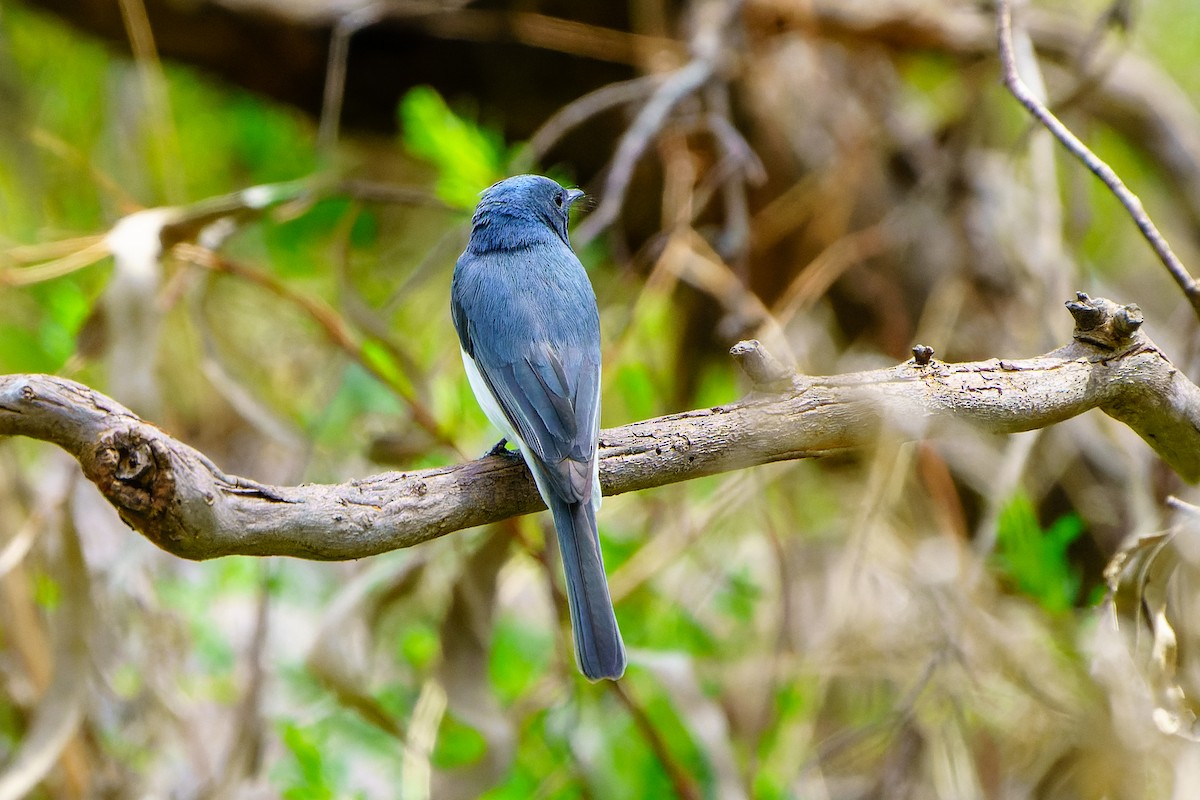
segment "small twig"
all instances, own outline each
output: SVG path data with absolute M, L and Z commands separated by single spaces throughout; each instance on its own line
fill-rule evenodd
M 616 221 L 628 190 L 635 167 L 651 141 L 662 129 L 671 111 L 684 100 L 703 88 L 719 70 L 723 53 L 723 38 L 741 10 L 741 0 L 709 0 L 721 7 L 701 7 L 696 33 L 691 42 L 692 59 L 667 78 L 639 112 L 620 140 L 604 185 L 601 203 L 577 229 L 573 239 L 579 247 L 585 245 Z
M 142 91 L 145 111 L 155 133 L 150 139 L 150 146 L 163 182 L 166 196 L 174 203 L 183 196 L 182 151 L 173 121 L 166 81 L 144 0 L 119 0 L 121 15 L 133 54 Z
M 266 683 L 266 667 L 264 655 L 269 638 L 271 598 L 271 571 L 276 566 L 262 561 L 259 565 L 259 583 L 253 631 L 246 646 L 244 661 L 248 675 L 240 682 L 245 688 L 232 714 L 233 729 L 216 782 L 198 793 L 202 796 L 221 797 L 233 794 L 237 785 L 254 775 L 261 763 L 264 744 L 263 690 Z
M 1016 66 L 1013 42 L 1011 0 L 997 0 L 997 36 L 1003 83 L 1021 104 L 1062 143 L 1064 147 L 1104 183 L 1128 212 L 1141 232 L 1191 304 L 1200 319 L 1200 286 L 1174 253 L 1164 237 L 1147 214 L 1138 196 L 1129 189 L 1111 167 L 1096 155 L 1057 118 L 1033 93 L 1020 76 Z
M 1059 98 L 1050 103 L 1059 114 L 1075 106 L 1102 86 L 1120 60 L 1128 54 L 1129 33 L 1134 21 L 1132 9 L 1128 0 L 1112 0 L 1107 9 L 1099 15 L 1080 47 L 1077 55 L 1073 60 L 1072 67 L 1077 76 L 1074 85 Z M 1110 30 L 1118 30 L 1123 34 L 1126 46 L 1097 65 L 1098 53 L 1104 38 Z
M 427 393 L 422 390 L 422 381 L 413 381 L 412 377 L 420 371 L 416 359 L 395 340 L 391 326 L 359 292 L 349 274 L 352 248 L 351 232 L 360 214 L 356 209 L 344 217 L 343 221 L 338 225 L 336 254 L 333 260 L 341 312 L 346 319 L 377 342 L 411 379 L 415 393 L 427 403 Z
M 1080 50 L 1077 60 L 1078 67 L 1082 73 L 1089 67 L 1106 34 L 1112 29 L 1128 35 L 1134 24 L 1136 12 L 1129 0 L 1112 0 L 1107 7 L 1096 19 Z M 1089 84 L 1093 85 L 1090 80 L 1086 80 L 1072 92 L 1072 97 L 1081 89 L 1085 90 Z
M 451 437 L 442 430 L 432 412 L 422 404 L 411 388 L 400 382 L 383 370 L 368 357 L 362 343 L 341 317 L 330 307 L 303 294 L 271 275 L 245 266 L 197 245 L 181 244 L 175 247 L 175 253 L 189 262 L 211 270 L 237 276 L 261 287 L 294 304 L 308 314 L 334 344 L 348 354 L 365 370 L 398 395 L 409 407 L 413 420 L 440 444 L 453 452 L 462 455 Z
M 795 374 L 765 349 L 758 340 L 747 340 L 736 343 L 729 351 L 757 389 L 773 387 L 778 389 L 780 384 L 789 383 Z
M 1176 511 L 1196 517 L 1200 517 L 1200 507 L 1185 501 L 1175 496 L 1168 496 L 1166 500 L 1167 505 Z
M 733 262 L 734 271 L 746 282 L 751 233 L 749 202 L 747 195 L 747 185 L 762 185 L 768 176 L 760 159 L 733 122 L 729 87 L 727 83 L 715 82 L 710 84 L 705 93 L 706 103 L 710 110 L 706 118 L 708 129 L 726 153 L 722 162 L 733 162 L 733 167 L 723 171 L 720 163 L 714 171 L 714 179 L 720 182 L 724 204 L 724 226 L 716 246 L 722 257 Z
M 703 92 L 705 111 L 683 116 L 677 121 L 676 132 L 687 134 L 698 132 L 710 135 L 721 154 L 715 164 L 705 170 L 700 180 L 690 182 L 689 224 L 695 225 L 719 191 L 723 204 L 724 224 L 720 235 L 713 240 L 713 247 L 723 260 L 734 262 L 732 270 L 744 283 L 745 258 L 750 244 L 750 219 L 746 185 L 761 185 L 766 179 L 766 169 L 743 135 L 730 120 L 728 84 L 711 80 Z
M 450 205 L 436 197 L 431 191 L 420 187 L 386 183 L 357 178 L 335 182 L 329 188 L 329 193 L 336 196 L 343 196 L 365 202 L 426 207 L 462 214 L 461 209 Z
M 589 119 L 612 108 L 638 100 L 650 93 L 663 81 L 663 76 L 655 74 L 642 76 L 628 80 L 609 84 L 579 97 L 558 110 L 541 126 L 513 161 L 514 172 L 530 169 L 543 159 L 550 149 L 570 131 Z
M 529 46 L 610 63 L 636 64 L 649 52 L 678 49 L 678 43 L 669 39 L 644 35 L 533 12 L 458 8 L 442 13 L 434 13 L 408 18 L 410 23 L 435 36 L 472 41 L 496 41 L 513 40 Z
M 773 325 L 786 325 L 795 317 L 824 295 L 846 271 L 868 259 L 883 254 L 897 245 L 897 237 L 904 232 L 903 225 L 897 222 L 899 216 L 889 214 L 881 221 L 866 228 L 846 233 L 828 245 L 800 270 L 775 302 L 769 313 Z
M 352 11 L 339 17 L 333 29 L 330 41 L 322 106 L 317 139 L 319 149 L 326 152 L 331 151 L 337 140 L 344 96 L 350 39 L 360 30 L 377 22 L 383 17 L 385 9 L 382 4 L 376 3 Z
M 62 606 L 57 611 L 52 659 L 54 678 L 43 689 L 37 708 L 22 738 L 0 772 L 0 800 L 14 800 L 28 796 L 59 762 L 68 788 L 86 794 L 86 782 L 78 767 L 79 752 L 70 756 L 82 720 L 87 699 L 91 662 L 87 637 L 96 616 L 92 602 L 90 577 L 81 547 L 80 538 L 69 513 L 63 513 L 61 524 L 61 550 L 56 560 L 57 573 L 53 577 L 63 589 Z
M 192 294 L 189 305 L 189 312 L 197 331 L 200 347 L 200 369 L 211 386 L 230 406 L 237 414 L 266 439 L 272 441 L 293 453 L 303 452 L 307 444 L 299 430 L 288 420 L 260 400 L 253 388 L 238 380 L 225 364 L 213 330 L 203 311 L 205 291 Z
M 658 729 L 647 713 L 632 696 L 624 681 L 612 681 L 608 685 L 630 714 L 636 726 L 658 759 L 674 789 L 676 796 L 684 800 L 698 800 L 702 796 L 694 780 L 672 755 Z
M 638 114 L 621 139 L 605 182 L 600 205 L 579 225 L 573 239 L 579 247 L 586 245 L 617 219 L 637 163 L 655 135 L 660 132 L 669 114 L 677 105 L 704 85 L 712 76 L 713 64 L 704 60 L 695 60 L 674 73 L 663 83 Z
M 91 240 L 87 245 L 55 260 L 35 265 L 5 269 L 0 269 L 0 285 L 21 286 L 55 279 L 86 268 L 98 262 L 109 254 L 108 244 L 103 236 L 72 240 L 73 243 Z
M 126 187 L 122 186 L 113 176 L 99 167 L 96 160 L 82 150 L 78 144 L 70 143 L 44 128 L 36 127 L 29 132 L 30 141 L 38 148 L 42 149 L 66 163 L 76 167 L 87 174 L 95 182 L 96 188 L 103 189 L 113 201 L 117 209 L 123 214 L 129 214 L 141 210 L 143 206 Z

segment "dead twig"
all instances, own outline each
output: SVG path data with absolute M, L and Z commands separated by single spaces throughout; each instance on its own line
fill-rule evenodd
M 680 46 L 674 40 L 640 34 L 532 12 L 510 12 L 457 7 L 443 13 L 436 5 L 429 4 L 437 12 L 419 16 L 406 15 L 410 23 L 435 36 L 446 38 L 479 41 L 500 41 L 509 39 L 529 46 L 612 63 L 637 64 L 650 52 L 677 50 Z
M 682 800 L 699 800 L 702 796 L 694 779 L 683 766 L 678 763 L 671 753 L 659 730 L 646 712 L 633 696 L 625 681 L 612 681 L 607 685 L 629 713 L 636 726 L 659 761 L 673 788 L 676 796 Z
M 1013 41 L 1011 2 L 1007 0 L 997 0 L 997 36 L 1003 83 L 1030 114 L 1049 130 L 1062 145 L 1104 183 L 1128 212 L 1143 235 L 1191 304 L 1200 319 L 1200 286 L 1173 252 L 1165 238 L 1146 212 L 1139 197 L 1127 187 L 1113 169 L 1095 154 L 1058 119 L 1035 95 L 1021 77 L 1017 69 Z
M 13 800 L 24 797 L 42 781 L 63 756 L 70 754 L 69 748 L 83 718 L 89 683 L 88 633 L 91 629 L 92 608 L 91 585 L 78 534 L 68 514 L 62 514 L 62 551 L 58 565 L 58 584 L 64 588 L 64 597 L 55 627 L 53 651 L 53 678 L 45 688 L 29 728 L 19 746 L 0 774 L 0 800 Z M 77 792 L 86 793 L 86 773 L 81 765 L 78 752 L 67 766 L 65 777 Z
M 454 442 L 440 427 L 432 412 L 422 404 L 412 389 L 382 368 L 369 357 L 362 343 L 341 317 L 330 307 L 293 289 L 285 282 L 267 273 L 245 266 L 198 245 L 180 244 L 173 249 L 176 255 L 195 265 L 217 272 L 236 276 L 265 289 L 300 308 L 316 323 L 333 343 L 349 355 L 365 370 L 398 395 L 408 406 L 413 420 L 441 445 L 454 452 L 459 452 Z
M 727 31 L 739 14 L 742 6 L 741 0 L 710 0 L 709 4 L 701 6 L 697 21 L 697 30 L 691 41 L 691 60 L 667 77 L 639 112 L 621 138 L 604 184 L 600 206 L 579 225 L 573 239 L 581 248 L 615 222 L 623 205 L 635 167 L 651 141 L 662 129 L 673 109 L 705 86 L 717 73 L 725 54 L 723 43 Z
M 343 103 L 350 41 L 355 33 L 378 22 L 385 15 L 385 6 L 379 2 L 365 7 L 355 9 L 339 17 L 334 26 L 330 41 L 322 106 L 317 137 L 318 148 L 326 152 L 331 152 L 337 141 Z
M 642 76 L 625 81 L 609 84 L 579 97 L 557 111 L 542 125 L 514 159 L 513 171 L 524 171 L 532 168 L 545 157 L 549 150 L 569 132 L 586 121 L 612 108 L 638 100 L 650 93 L 663 82 L 663 76 L 655 74 Z

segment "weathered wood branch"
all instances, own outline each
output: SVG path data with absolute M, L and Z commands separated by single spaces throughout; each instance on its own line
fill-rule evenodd
M 602 431 L 600 473 L 605 495 L 618 494 L 781 460 L 819 456 L 871 444 L 885 423 L 906 435 L 921 436 L 952 421 L 997 435 L 1045 427 L 1097 407 L 1132 428 L 1184 479 L 1200 481 L 1200 389 L 1183 375 L 1142 331 L 1138 309 L 1084 296 L 1067 305 L 1077 321 L 1073 343 L 1036 358 L 952 364 L 935 361 L 924 348 L 918 358 L 887 369 L 820 378 L 785 374 L 754 342 L 734 348 L 758 390 L 736 403 L 656 418 Z M 130 526 L 170 553 L 195 560 L 227 555 L 279 555 L 328 560 L 354 559 L 413 545 L 455 531 L 538 510 L 543 506 L 520 458 L 493 455 L 448 467 L 382 474 L 337 485 L 270 486 L 224 473 L 205 456 L 100 393 L 73 381 L 45 375 L 0 375 L 0 435 L 20 435 L 51 442 L 69 451 Z

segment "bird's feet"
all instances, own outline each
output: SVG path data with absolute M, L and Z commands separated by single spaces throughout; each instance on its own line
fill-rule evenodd
M 510 458 L 520 458 L 520 450 L 509 450 L 507 447 L 507 438 L 503 438 L 485 454 L 491 456 L 498 456 Z

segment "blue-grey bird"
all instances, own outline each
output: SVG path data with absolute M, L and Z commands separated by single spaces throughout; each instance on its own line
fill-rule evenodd
M 452 285 L 452 314 L 471 388 L 489 419 L 521 452 L 553 517 L 563 561 L 576 654 L 581 671 L 591 680 L 620 678 L 627 661 L 606 582 L 595 517 L 601 500 L 597 454 L 599 430 L 601 361 L 598 311 L 593 288 L 568 239 L 569 207 L 584 194 L 540 176 L 522 175 L 503 180 L 483 192 L 473 217 L 469 243 L 456 264 Z

